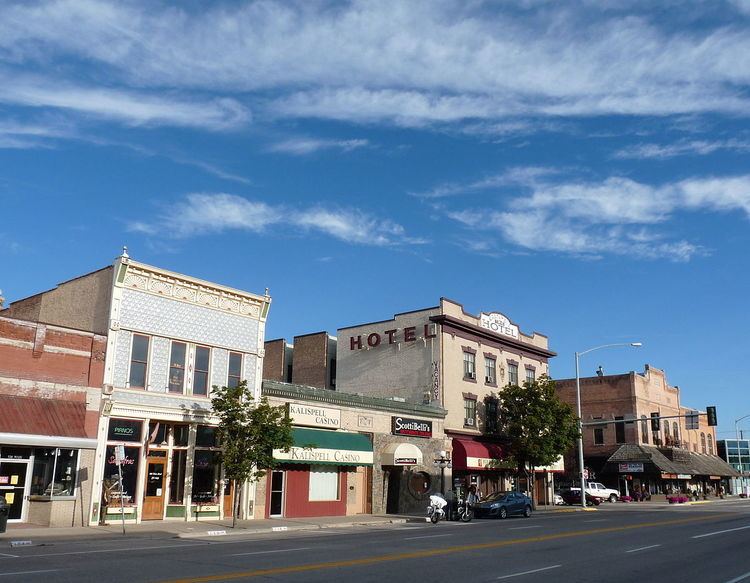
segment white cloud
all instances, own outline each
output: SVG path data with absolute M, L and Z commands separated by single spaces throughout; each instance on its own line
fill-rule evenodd
M 731 177 L 696 178 L 655 186 L 620 177 L 611 177 L 599 182 L 570 181 L 557 183 L 537 182 L 526 186 L 527 194 L 506 201 L 505 209 L 486 211 L 494 206 L 444 210 L 447 217 L 470 229 L 497 233 L 505 241 L 529 250 L 561 253 L 591 257 L 613 254 L 653 259 L 664 258 L 676 261 L 685 261 L 708 252 L 702 245 L 674 235 L 673 217 L 677 212 L 740 212 L 750 220 L 750 174 Z
M 270 151 L 290 154 L 295 155 L 308 155 L 323 150 L 329 150 L 333 149 L 346 152 L 361 148 L 365 148 L 369 145 L 369 141 L 365 139 L 330 140 L 311 138 L 305 138 L 299 137 L 286 140 L 273 144 L 269 149 Z
M 97 78 L 127 89 L 75 88 L 58 79 L 46 79 L 46 90 L 30 88 L 14 98 L 19 102 L 39 101 L 53 107 L 71 108 L 133 123 L 173 123 L 211 128 L 231 126 L 247 114 L 234 102 L 212 101 L 205 94 L 255 101 L 254 107 L 276 115 L 412 125 L 521 119 L 615 114 L 662 115 L 714 112 L 747 115 L 750 110 L 747 88 L 750 83 L 750 37 L 742 11 L 748 12 L 746 0 L 734 0 L 736 18 L 694 27 L 680 25 L 706 13 L 706 6 L 682 4 L 648 12 L 649 3 L 629 3 L 629 13 L 610 3 L 526 3 L 522 10 L 503 3 L 467 3 L 457 0 L 400 2 L 396 0 L 356 0 L 344 3 L 287 2 L 279 0 L 213 4 L 193 9 L 191 2 L 170 6 L 145 0 L 123 3 L 94 0 L 57 0 L 32 3 L 4 3 L 0 8 L 0 60 L 63 73 L 93 64 L 92 85 Z M 181 96 L 190 91 L 199 92 L 195 102 Z M 54 84 L 60 85 L 62 96 L 49 91 Z
M 440 185 L 431 190 L 424 192 L 412 192 L 412 196 L 425 199 L 436 199 L 485 191 L 502 187 L 513 186 L 530 186 L 537 183 L 541 179 L 560 172 L 559 169 L 548 167 L 522 166 L 508 169 L 501 173 L 489 175 L 479 180 L 469 183 L 448 183 Z
M 348 243 L 377 246 L 394 246 L 404 244 L 424 244 L 426 240 L 408 236 L 402 226 L 389 220 L 378 219 L 358 210 L 327 209 L 322 207 L 303 209 L 290 209 L 280 205 L 274 206 L 226 193 L 191 193 L 185 199 L 169 206 L 156 221 L 131 221 L 128 226 L 130 231 L 154 236 L 183 238 L 213 232 L 222 232 L 228 230 L 245 230 L 253 232 L 263 232 L 274 226 L 274 231 L 287 229 L 319 232 Z
M 726 140 L 698 140 L 680 141 L 670 144 L 643 143 L 623 148 L 614 153 L 613 157 L 621 159 L 666 159 L 679 156 L 694 155 L 708 155 L 719 151 L 750 152 L 750 142 L 736 139 Z

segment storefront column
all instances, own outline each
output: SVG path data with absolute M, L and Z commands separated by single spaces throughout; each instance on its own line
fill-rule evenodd
M 186 504 L 185 520 L 188 521 L 192 518 L 192 491 L 193 481 L 194 459 L 197 428 L 196 424 L 191 423 L 189 426 L 188 445 L 186 456 L 185 484 L 184 497 Z
M 97 434 L 97 444 L 91 477 L 92 482 L 91 497 L 89 508 L 90 524 L 98 525 L 101 519 L 102 486 L 105 462 L 107 443 L 107 434 L 109 422 L 109 417 L 102 414 L 99 419 Z M 103 400 L 102 407 L 111 402 Z

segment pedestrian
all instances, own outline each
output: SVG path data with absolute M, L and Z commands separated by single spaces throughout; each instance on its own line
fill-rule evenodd
M 467 503 L 472 506 L 479 502 L 480 498 L 475 485 L 471 485 L 468 492 L 467 497 Z

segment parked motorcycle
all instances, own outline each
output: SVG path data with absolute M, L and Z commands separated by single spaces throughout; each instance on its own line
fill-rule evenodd
M 447 502 L 440 494 L 430 495 L 430 503 L 427 509 L 427 516 L 433 524 L 437 524 L 442 519 L 446 519 L 445 509 Z
M 472 505 L 467 501 L 469 500 L 459 500 L 457 510 L 459 518 L 462 522 L 470 522 L 472 519 L 474 514 Z

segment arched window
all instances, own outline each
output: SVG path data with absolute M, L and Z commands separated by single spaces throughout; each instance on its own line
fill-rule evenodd
M 708 442 L 708 453 L 713 456 L 714 452 L 713 443 L 713 439 L 711 434 L 708 434 L 707 438 Z
M 647 417 L 645 415 L 641 415 L 642 442 L 645 444 L 649 444 L 649 437 Z
M 676 443 L 677 442 L 679 441 L 678 425 L 677 421 L 673 422 L 673 437 Z
M 705 433 L 701 432 L 700 436 L 701 438 L 701 449 L 702 453 L 706 454 L 706 437 Z
M 665 440 L 669 437 L 670 433 L 670 430 L 669 421 L 664 421 L 664 434 Z

